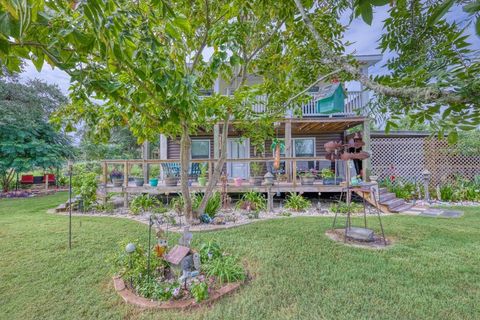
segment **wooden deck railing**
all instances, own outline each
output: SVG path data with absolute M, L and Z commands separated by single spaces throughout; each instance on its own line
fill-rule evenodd
M 130 175 L 131 166 L 136 165 L 142 166 L 142 170 L 148 170 L 149 165 L 158 165 L 170 163 L 174 163 L 180 165 L 180 159 L 168 159 L 164 160 L 156 159 L 150 159 L 146 160 L 140 159 L 131 159 L 129 160 L 121 159 L 102 160 L 103 181 L 105 185 L 107 185 L 109 173 L 108 166 L 123 166 L 123 171 L 124 185 L 128 185 L 128 179 Z M 331 167 L 331 160 L 320 159 L 319 157 L 281 157 L 280 162 L 284 164 L 285 172 L 288 181 L 296 185 L 297 183 L 299 173 L 310 169 L 299 168 L 298 163 L 314 162 L 314 168 L 319 169 Z M 273 163 L 275 159 L 272 157 L 265 157 L 263 158 L 249 158 L 227 159 L 225 164 L 232 163 L 246 163 L 249 168 L 251 163 Z M 213 173 L 213 168 L 218 159 L 195 159 L 190 161 L 190 164 L 197 163 L 208 163 L 210 178 Z M 336 176 L 339 177 L 344 175 L 345 167 L 344 161 L 338 160 L 336 164 Z M 268 171 L 268 166 L 264 166 L 264 172 Z

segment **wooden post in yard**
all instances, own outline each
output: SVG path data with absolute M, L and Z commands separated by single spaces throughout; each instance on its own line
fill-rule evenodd
M 45 185 L 45 192 L 49 191 L 48 190 L 48 173 L 46 173 L 45 175 L 44 173 Z
M 289 158 L 292 157 L 292 125 L 291 120 L 287 120 L 285 123 L 285 157 Z M 287 177 L 287 181 L 290 182 L 292 178 L 292 165 L 291 161 L 286 161 L 285 164 L 285 169 Z
M 367 181 L 368 176 L 371 175 L 371 155 L 372 157 L 371 148 L 370 125 L 370 121 L 371 120 L 367 119 L 363 122 L 363 128 L 362 139 L 365 144 L 363 148 L 363 150 L 369 153 L 370 157 L 364 160 L 362 160 L 362 179 L 363 181 Z
M 297 185 L 297 169 L 296 160 L 294 160 L 292 161 L 293 169 L 293 186 L 296 187 Z
M 128 208 L 128 195 L 127 191 L 128 183 L 128 161 L 125 161 L 124 166 L 124 181 L 123 185 L 124 201 L 124 207 L 127 208 Z
M 267 198 L 268 210 L 269 212 L 273 212 L 273 194 L 271 186 L 269 187 L 268 188 Z
M 106 204 L 107 200 L 107 192 L 108 176 L 108 166 L 107 162 L 103 162 L 102 167 L 103 165 L 103 188 L 104 190 L 103 195 L 104 193 L 103 200 L 103 204 Z
M 145 141 L 142 146 L 142 157 L 143 161 L 142 165 L 143 177 L 145 185 L 147 182 L 148 184 L 149 176 L 149 166 L 146 162 L 145 164 L 145 160 L 148 160 L 149 156 L 149 142 L 147 141 Z

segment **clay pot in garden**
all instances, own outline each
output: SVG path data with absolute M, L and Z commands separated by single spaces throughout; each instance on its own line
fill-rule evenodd
M 336 141 L 330 141 L 326 143 L 325 142 L 324 147 L 327 152 L 333 152 L 337 149 L 341 148 L 342 146 L 342 144 L 340 142 Z

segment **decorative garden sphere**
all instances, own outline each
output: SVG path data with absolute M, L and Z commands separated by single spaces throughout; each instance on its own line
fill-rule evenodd
M 131 243 L 128 243 L 125 248 L 126 252 L 129 253 L 133 253 L 136 249 L 136 248 L 135 244 Z

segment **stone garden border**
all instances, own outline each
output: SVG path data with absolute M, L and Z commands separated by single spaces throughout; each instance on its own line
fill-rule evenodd
M 209 305 L 220 299 L 222 297 L 230 294 L 239 289 L 244 282 L 229 283 L 216 290 L 209 294 L 209 298 L 198 303 L 193 298 L 185 300 L 162 301 L 154 301 L 137 295 L 132 291 L 126 287 L 124 280 L 118 276 L 114 276 L 113 281 L 115 290 L 127 304 L 133 305 L 145 309 L 177 310 L 185 310 L 199 307 Z

